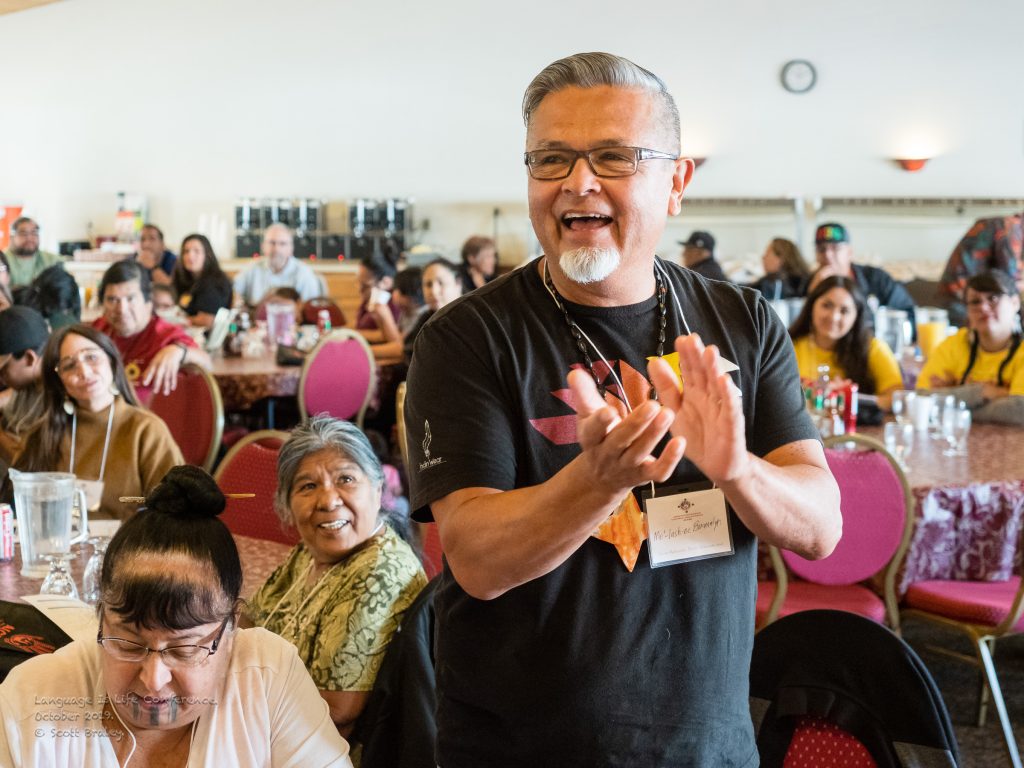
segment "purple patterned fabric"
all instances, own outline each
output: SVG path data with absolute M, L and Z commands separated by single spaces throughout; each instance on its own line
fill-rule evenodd
M 1004 581 L 1020 570 L 1017 551 L 1024 511 L 1024 480 L 973 484 L 963 487 L 915 488 L 917 522 L 898 587 L 901 595 L 914 582 L 929 580 L 959 580 Z

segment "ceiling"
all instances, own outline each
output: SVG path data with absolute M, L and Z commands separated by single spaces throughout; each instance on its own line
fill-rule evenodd
M 0 14 L 12 13 L 25 10 L 58 1 L 59 0 L 0 0 Z

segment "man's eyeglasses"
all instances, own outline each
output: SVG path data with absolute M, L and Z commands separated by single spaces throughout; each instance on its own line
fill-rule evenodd
M 96 349 L 84 349 L 75 354 L 60 359 L 54 370 L 58 375 L 63 377 L 71 375 L 77 370 L 80 363 L 85 365 L 93 369 L 99 367 L 106 355 L 102 350 Z
M 539 180 L 558 180 L 566 178 L 571 174 L 578 158 L 585 158 L 594 175 L 601 178 L 619 178 L 634 175 L 637 171 L 639 162 L 652 159 L 678 160 L 679 155 L 638 147 L 602 147 L 583 151 L 560 149 L 537 150 L 524 153 L 524 161 L 532 178 Z
M 195 644 L 186 644 L 157 649 L 152 649 L 138 643 L 120 638 L 102 635 L 102 614 L 101 612 L 100 628 L 97 634 L 97 642 L 108 655 L 119 661 L 134 663 L 143 663 L 150 653 L 160 653 L 162 663 L 169 668 L 197 666 L 214 654 L 217 650 L 231 616 L 224 619 L 215 638 L 210 646 Z
M 38 229 L 31 229 L 27 230 L 14 230 L 14 234 L 17 236 L 26 237 L 38 237 L 40 233 Z

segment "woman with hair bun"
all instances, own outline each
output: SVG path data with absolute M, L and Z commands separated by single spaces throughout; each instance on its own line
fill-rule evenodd
M 34 767 L 62 765 L 90 768 L 118 766 L 351 766 L 347 747 L 291 644 L 262 629 L 237 630 L 242 572 L 235 541 L 219 516 L 226 500 L 210 476 L 195 466 L 174 467 L 147 497 L 145 506 L 119 529 L 108 546 L 101 575 L 97 639 L 78 640 L 51 654 L 38 656 L 16 667 L 0 687 L 0 765 Z

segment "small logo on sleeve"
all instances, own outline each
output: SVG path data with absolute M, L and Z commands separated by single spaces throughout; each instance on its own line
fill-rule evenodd
M 426 461 L 420 463 L 418 469 L 422 471 L 429 469 L 445 462 L 441 456 L 431 458 L 430 446 L 432 442 L 432 434 L 429 421 L 425 419 L 424 424 L 424 437 L 421 443 L 421 447 Z

